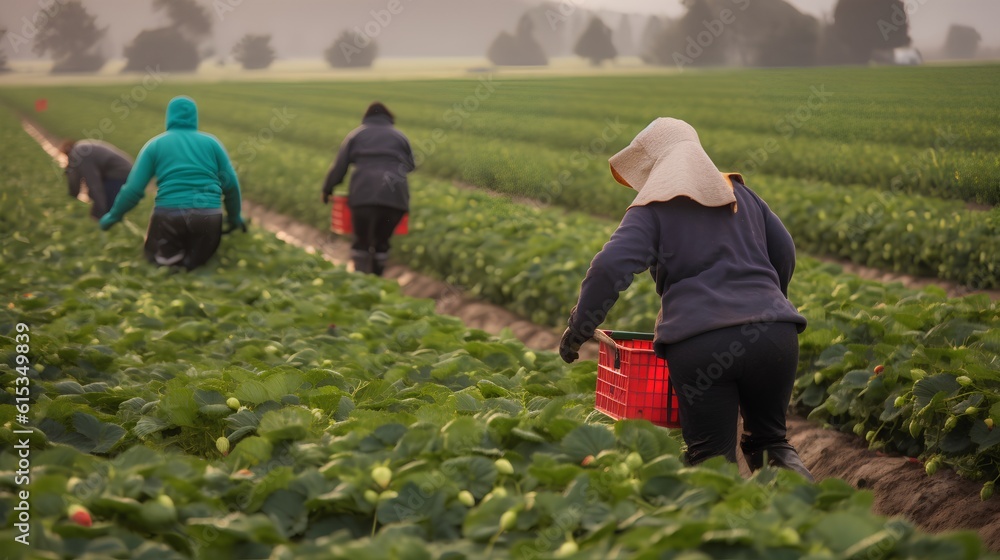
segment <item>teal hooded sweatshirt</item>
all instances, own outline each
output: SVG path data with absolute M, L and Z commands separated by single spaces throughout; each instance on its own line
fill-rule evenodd
M 113 206 L 101 221 L 104 229 L 119 221 L 142 200 L 147 185 L 155 175 L 157 182 L 156 207 L 175 209 L 219 209 L 224 199 L 228 224 L 237 225 L 241 223 L 241 193 L 237 177 L 227 153 L 218 139 L 209 134 L 198 131 L 198 115 L 196 103 L 190 98 L 182 96 L 171 99 L 166 112 L 166 131 L 150 140 L 141 150 L 132 169 Z

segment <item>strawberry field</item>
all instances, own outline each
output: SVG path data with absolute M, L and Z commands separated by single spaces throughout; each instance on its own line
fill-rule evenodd
M 764 472 L 746 482 L 727 464 L 683 468 L 678 437 L 639 421 L 610 424 L 593 413 L 594 364 L 564 365 L 554 354 L 529 352 L 515 340 L 493 338 L 433 313 L 433 302 L 404 299 L 396 286 L 347 273 L 256 231 L 226 238 L 215 265 L 189 275 L 150 269 L 138 254 L 146 219 L 139 210 L 111 233 L 97 232 L 82 205 L 66 198 L 61 176 L 10 114 L 3 114 L 3 308 L 0 312 L 0 376 L 8 390 L 0 407 L 3 440 L 16 445 L 16 378 L 32 379 L 31 535 L 41 557 L 421 558 L 426 557 L 688 557 L 692 558 L 977 557 L 979 544 L 970 536 L 927 537 L 903 522 L 873 517 L 869 497 L 833 479 L 809 486 L 789 473 Z M 664 109 L 693 123 L 718 164 L 741 170 L 791 229 L 801 251 L 986 287 L 998 286 L 998 210 L 967 210 L 965 200 L 994 205 L 1000 169 L 996 140 L 1000 114 L 986 101 L 997 74 L 973 69 L 879 70 L 920 90 L 875 114 L 900 125 L 880 126 L 857 110 L 882 84 L 856 70 L 644 78 L 381 83 L 162 85 L 126 112 L 117 110 L 124 86 L 4 89 L 0 99 L 26 115 L 38 97 L 47 98 L 49 109 L 31 116 L 57 136 L 100 136 L 133 153 L 162 128 L 166 101 L 182 92 L 198 99 L 202 125 L 229 147 L 248 198 L 325 229 L 329 209 L 318 204 L 319 186 L 337 145 L 373 97 L 390 104 L 418 154 L 409 237 L 396 238 L 394 258 L 548 326 L 563 324 L 591 258 L 608 238 L 630 197 L 607 176 L 606 159 Z M 804 415 L 865 438 L 871 446 L 923 459 L 929 474 L 944 466 L 982 483 L 987 498 L 1000 468 L 1000 307 L 986 295 L 952 298 L 934 287 L 919 291 L 863 280 L 801 253 L 789 296 L 807 317 L 794 405 Z M 608 323 L 619 329 L 650 331 L 658 306 L 649 278 L 643 278 L 620 299 Z M 0 453 L 6 544 L 16 535 L 18 457 L 13 447 Z M 947 113 L 936 109 L 947 78 L 971 83 Z M 755 93 L 734 97 L 724 110 L 707 102 L 738 83 Z M 30 366 L 17 363 L 18 328 L 30 334 Z M 86 528 L 68 519 L 70 506 L 84 506 L 93 523 Z M 788 119 L 804 104 L 811 116 Z

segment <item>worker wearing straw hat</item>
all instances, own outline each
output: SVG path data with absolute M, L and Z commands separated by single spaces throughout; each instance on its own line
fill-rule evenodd
M 679 395 L 680 420 L 690 465 L 718 455 L 736 462 L 737 414 L 743 415 L 744 435 L 739 445 L 752 470 L 760 468 L 766 459 L 772 465 L 791 469 L 813 479 L 786 437 L 786 415 L 798 362 L 798 336 L 807 322 L 786 296 L 796 260 L 793 240 L 777 216 L 748 188 L 739 174 L 721 174 L 701 145 L 697 132 L 685 121 L 660 117 L 637 135 L 630 145 L 610 159 L 611 172 L 616 181 L 638 192 L 610 240 L 595 257 L 583 281 L 579 299 L 560 344 L 560 354 L 567 363 L 577 360 L 580 346 L 591 338 L 620 294 L 630 285 L 635 274 L 650 270 L 662 303 L 655 331 L 654 352 L 667 361 L 673 386 Z

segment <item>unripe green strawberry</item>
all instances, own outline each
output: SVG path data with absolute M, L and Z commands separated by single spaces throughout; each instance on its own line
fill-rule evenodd
M 579 551 L 579 547 L 577 543 L 572 540 L 568 540 L 563 543 L 556 552 L 555 555 L 558 558 L 563 558 L 575 554 Z
M 504 458 L 500 458 L 495 461 L 495 465 L 499 473 L 505 475 L 510 475 L 514 473 L 513 465 L 508 460 Z
M 537 496 L 537 492 L 533 491 L 525 494 L 524 496 L 525 510 L 530 511 L 534 507 L 536 498 Z
M 507 492 L 506 488 L 502 487 L 503 486 L 498 486 L 493 489 L 491 493 L 494 497 L 499 498 L 503 498 L 508 496 L 508 492 Z
M 980 494 L 981 500 L 985 501 L 991 498 L 994 492 L 994 481 L 989 481 L 984 484 Z
M 973 406 L 969 406 L 965 411 L 965 415 L 974 415 L 978 412 L 978 408 Z
M 537 358 L 536 354 L 535 353 L 531 351 L 526 351 L 528 352 L 525 352 L 524 356 L 529 365 L 533 366 L 534 365 Z
M 639 469 L 643 464 L 643 460 L 641 455 L 637 452 L 632 452 L 626 457 L 625 464 L 633 471 Z
M 939 466 L 939 462 L 937 458 L 933 458 L 925 464 L 925 471 L 928 476 L 933 476 L 938 470 Z
M 223 436 L 216 439 L 216 446 L 218 450 L 223 456 L 227 456 L 230 450 L 230 442 L 227 437 Z
M 906 399 L 902 396 L 898 396 L 894 401 L 894 407 L 897 408 L 901 408 L 905 405 L 906 401 Z
M 967 376 L 962 376 L 956 377 L 956 381 L 962 386 L 968 386 L 972 384 L 973 383 L 972 379 Z
M 378 493 L 371 489 L 367 489 L 364 493 L 364 499 L 369 503 L 375 505 L 378 501 L 379 497 Z
M 944 425 L 945 431 L 950 431 L 955 428 L 957 424 L 958 418 L 954 416 L 949 416 L 946 421 Z
M 994 428 L 994 420 L 991 418 L 985 418 L 984 422 L 988 429 L 991 430 Z
M 860 422 L 856 424 L 855 425 L 853 429 L 854 433 L 859 436 L 863 436 L 865 433 L 865 424 L 861 422 Z
M 780 529 L 778 534 L 779 540 L 784 546 L 799 546 L 801 543 L 801 539 L 798 533 L 790 527 L 785 527 Z
M 500 522 L 500 527 L 502 531 L 508 531 L 514 528 L 516 524 L 517 520 L 517 512 L 513 510 L 508 510 L 501 515 Z
M 868 431 L 865 437 L 866 441 L 870 442 L 874 439 L 876 435 L 876 431 L 870 430 L 872 431 Z
M 239 410 L 241 403 L 236 397 L 231 397 L 227 399 L 226 403 L 229 408 L 233 410 Z
M 388 500 L 394 499 L 398 497 L 398 492 L 391 490 L 384 490 L 378 497 L 379 501 Z
M 471 492 L 465 490 L 459 491 L 458 498 L 459 502 L 466 506 L 472 508 L 475 504 L 475 499 Z
M 815 372 L 817 373 L 814 373 L 814 379 L 813 377 L 814 384 L 818 385 L 822 383 L 823 379 L 823 375 L 819 372 Z
M 392 472 L 387 466 L 378 466 L 372 469 L 371 474 L 372 479 L 383 489 L 387 487 L 390 483 L 392 478 Z
M 909 426 L 909 432 L 911 437 L 916 438 L 921 434 L 922 428 L 916 420 L 911 420 Z

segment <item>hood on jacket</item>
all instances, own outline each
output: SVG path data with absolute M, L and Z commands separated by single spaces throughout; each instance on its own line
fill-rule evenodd
M 637 135 L 627 147 L 610 158 L 609 163 L 612 174 L 617 182 L 638 192 L 630 207 L 668 201 L 679 196 L 685 196 L 706 207 L 717 207 L 731 205 L 736 212 L 736 200 L 731 178 L 721 173 L 706 153 L 694 128 L 684 121 L 671 118 L 658 118 Z
M 197 106 L 192 98 L 184 96 L 179 96 L 172 99 L 168 105 L 166 115 L 166 129 L 198 129 L 198 115 Z

